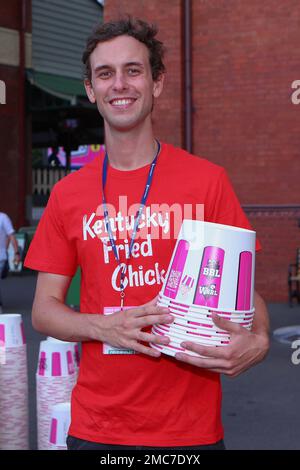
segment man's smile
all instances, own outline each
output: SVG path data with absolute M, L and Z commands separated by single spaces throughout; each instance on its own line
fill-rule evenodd
M 115 98 L 109 101 L 109 102 L 113 107 L 118 108 L 127 108 L 133 104 L 136 100 L 136 98 L 127 97 L 123 97 L 121 98 Z

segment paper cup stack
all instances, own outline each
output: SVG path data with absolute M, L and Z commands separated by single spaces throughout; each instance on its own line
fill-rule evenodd
M 0 450 L 29 450 L 28 417 L 28 384 L 27 361 L 27 355 L 22 318 L 21 314 L 1 314 L 0 317 L 0 415 Z
M 50 450 L 67 450 L 66 438 L 67 438 L 69 428 L 71 419 L 71 406 L 69 401 L 65 403 L 60 403 L 53 406 L 52 411 L 50 425 L 50 434 L 49 438 Z
M 49 450 L 51 446 L 49 441 L 52 410 L 54 405 L 65 402 L 69 402 L 71 398 L 71 393 L 76 381 L 77 376 L 74 364 L 74 348 L 73 343 L 50 339 L 40 343 L 38 365 L 36 377 L 37 395 L 37 418 L 38 440 L 38 450 Z
M 205 346 L 222 347 L 230 344 L 230 337 L 229 333 L 217 327 L 212 320 L 212 313 L 216 312 L 222 318 L 237 323 L 250 330 L 252 326 L 254 311 L 253 299 L 254 295 L 255 249 L 256 233 L 252 231 L 236 227 L 194 220 L 184 220 L 175 247 L 158 301 L 158 305 L 168 307 L 174 318 L 173 324 L 167 325 L 158 324 L 153 326 L 152 332 L 157 335 L 168 336 L 171 340 L 168 346 L 151 344 L 155 348 L 168 355 L 174 356 L 178 352 L 184 352 L 190 355 L 198 356 L 198 354 L 184 349 L 180 344 L 184 341 L 191 341 Z

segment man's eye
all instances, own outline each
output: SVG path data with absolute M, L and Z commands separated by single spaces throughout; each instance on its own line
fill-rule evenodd
M 128 68 L 128 73 L 131 75 L 136 75 L 140 73 L 140 70 L 135 68 L 130 68 L 129 70 Z
M 102 71 L 104 72 L 100 72 L 98 76 L 100 77 L 98 78 L 106 79 L 111 77 L 111 72 L 109 71 Z

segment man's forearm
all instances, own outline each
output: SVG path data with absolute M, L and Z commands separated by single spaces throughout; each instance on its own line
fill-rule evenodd
M 269 338 L 269 332 L 270 328 L 269 321 L 269 317 L 267 308 L 266 304 L 260 295 L 255 291 L 254 298 L 255 313 L 254 315 L 252 331 L 255 333 L 259 334 L 264 335 Z
M 38 302 L 34 302 L 32 314 L 32 323 L 34 328 L 41 333 L 50 336 L 57 338 L 64 341 L 89 341 L 96 340 L 99 333 L 99 328 L 101 327 L 102 315 L 88 314 L 82 314 L 74 311 L 70 308 L 54 297 L 51 297 L 46 300 Z

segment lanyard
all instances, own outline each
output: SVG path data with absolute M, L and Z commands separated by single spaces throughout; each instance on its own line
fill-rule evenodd
M 140 202 L 140 206 L 138 211 L 136 212 L 133 230 L 130 242 L 128 260 L 130 257 L 132 252 L 133 246 L 141 216 L 146 203 L 150 188 L 152 183 L 154 171 L 157 161 L 161 146 L 157 140 L 158 148 L 154 159 L 149 170 L 145 188 Z M 121 263 L 119 255 L 113 235 L 109 218 L 107 204 L 105 196 L 105 188 L 107 179 L 108 163 L 108 155 L 106 151 L 103 163 L 102 180 L 102 195 L 104 214 L 105 224 L 106 228 L 116 261 L 118 262 L 119 266 L 121 266 Z M 127 267 L 127 260 L 126 265 L 122 267 L 120 275 L 120 286 L 121 306 L 121 310 L 123 310 L 124 300 L 125 295 L 124 288 L 124 284 L 125 274 Z

